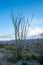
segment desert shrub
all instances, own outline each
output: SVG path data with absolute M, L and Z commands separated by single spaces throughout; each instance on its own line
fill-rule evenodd
M 40 58 L 38 60 L 40 64 L 43 64 L 43 57 L 41 55 Z
M 22 60 L 22 56 L 20 55 L 16 56 L 16 54 L 11 55 L 13 56 L 7 57 L 6 58 L 8 62 L 14 62 L 15 63 Z
M 31 57 L 31 54 L 27 53 L 26 51 L 24 54 L 23 52 L 23 60 L 30 61 Z
M 36 59 L 36 57 L 37 56 L 33 55 L 32 54 L 31 59 Z
M 17 58 L 11 57 L 7 57 L 7 61 L 10 62 L 16 63 L 18 60 Z
M 35 59 L 36 60 L 41 64 L 43 64 L 43 57 L 41 56 L 33 55 L 32 54 L 31 59 Z
M 29 61 L 30 61 L 30 56 L 28 55 L 26 55 L 26 60 Z
M 18 55 L 17 59 L 19 60 L 19 61 L 23 59 L 22 55 Z
M 39 55 L 32 55 L 31 58 L 32 59 L 38 60 L 40 57 Z
M 0 48 L 3 48 L 5 46 L 2 44 L 0 44 Z
M 10 50 L 16 50 L 16 46 L 12 46 L 11 48 L 13 49 Z
M 28 62 L 27 61 L 23 61 L 22 65 L 28 65 Z

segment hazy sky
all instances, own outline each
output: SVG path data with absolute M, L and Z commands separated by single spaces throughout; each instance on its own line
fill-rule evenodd
M 12 25 L 11 14 L 11 8 L 13 10 L 14 14 L 14 16 L 18 14 L 19 13 L 26 17 L 30 20 L 32 16 L 32 13 L 34 15 L 33 22 L 32 20 L 31 28 L 34 28 L 40 30 L 40 31 L 38 32 L 43 31 L 39 29 L 43 29 L 43 0 L 0 0 L 0 34 L 8 34 L 12 33 L 10 34 L 14 33 L 13 24 Z

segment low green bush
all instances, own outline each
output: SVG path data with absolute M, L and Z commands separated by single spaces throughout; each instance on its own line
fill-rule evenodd
M 43 64 L 43 57 L 41 56 L 32 55 L 31 58 L 32 59 L 36 60 L 41 64 Z
M 38 55 L 33 55 L 32 54 L 31 59 L 37 60 L 40 59 L 40 56 Z
M 28 55 L 26 55 L 26 59 L 24 60 L 30 61 L 30 56 Z
M 27 61 L 23 61 L 22 65 L 28 65 L 28 62 Z
M 0 48 L 3 48 L 5 46 L 2 44 L 0 44 Z
M 9 57 L 11 58 L 7 57 L 7 61 L 10 62 L 16 63 L 18 60 L 17 58 Z
M 38 60 L 40 64 L 43 64 L 43 57 L 40 57 Z

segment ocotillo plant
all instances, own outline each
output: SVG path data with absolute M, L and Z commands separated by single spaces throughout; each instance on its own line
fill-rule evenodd
M 17 54 L 17 58 L 20 54 L 22 57 L 22 52 L 24 47 L 23 44 L 24 43 L 23 40 L 26 40 L 27 36 L 28 29 L 26 28 L 29 28 L 33 18 L 33 15 L 31 20 L 30 24 L 28 19 L 26 20 L 25 18 L 18 15 L 14 17 L 13 12 L 11 12 L 11 16 L 14 27 L 15 37 L 16 42 L 17 46 L 17 50 L 16 48 Z

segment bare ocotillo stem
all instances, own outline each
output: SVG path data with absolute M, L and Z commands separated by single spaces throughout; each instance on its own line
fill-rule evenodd
M 11 12 L 11 16 L 14 27 L 15 37 L 16 42 L 17 46 L 17 55 L 19 55 L 19 50 L 21 52 L 23 49 L 22 42 L 23 44 L 22 40 L 27 38 L 27 27 L 28 29 L 29 28 L 33 18 L 33 15 L 31 21 L 29 24 L 29 20 L 25 20 L 25 18 L 21 17 L 19 17 L 19 15 L 14 17 L 13 12 Z M 26 26 L 28 25 L 28 27 Z

